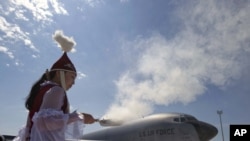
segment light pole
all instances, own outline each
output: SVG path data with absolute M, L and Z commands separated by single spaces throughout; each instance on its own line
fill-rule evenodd
M 220 123 L 222 135 L 222 140 L 224 141 L 224 137 L 222 125 L 222 121 L 221 116 L 223 112 L 222 110 L 217 110 L 217 114 L 218 114 L 220 119 Z

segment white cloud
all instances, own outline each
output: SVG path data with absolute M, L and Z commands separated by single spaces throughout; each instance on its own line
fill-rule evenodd
M 44 25 L 49 25 L 52 21 L 53 23 L 53 18 L 54 14 L 68 15 L 66 14 L 68 14 L 61 3 L 58 2 L 58 0 L 10 0 L 2 2 L 1 1 L 0 12 L 0 29 L 2 37 L 1 36 L 1 41 L 0 45 L 9 47 L 8 49 L 9 51 L 14 50 L 16 50 L 17 44 L 23 44 L 30 49 L 36 53 L 39 53 L 39 49 L 37 48 L 36 47 L 32 41 L 31 36 L 33 36 L 29 33 L 34 33 L 42 27 L 44 27 Z M 35 58 L 39 56 L 40 55 L 31 54 Z M 38 23 L 38 25 L 32 25 L 36 23 Z M 27 29 L 31 29 L 31 31 L 27 31 Z M 16 44 L 15 47 L 11 44 Z M 15 64 L 19 65 L 20 63 Z
M 59 14 L 68 15 L 68 11 L 67 13 L 66 9 L 64 9 L 60 3 L 56 0 L 50 0 L 50 2 L 56 13 Z
M 249 55 L 250 45 L 250 14 L 250 4 L 246 1 L 240 8 L 232 2 L 223 1 L 210 0 L 212 1 L 197 1 L 188 7 L 182 7 L 177 11 L 184 24 L 183 28 L 173 39 L 169 40 L 165 39 L 162 35 L 153 35 L 150 38 L 137 40 L 131 45 L 136 48 L 142 51 L 138 56 L 135 67 L 133 67 L 121 76 L 116 83 L 118 90 L 117 99 L 107 112 L 106 116 L 114 118 L 133 118 L 151 113 L 153 110 L 154 105 L 167 105 L 178 102 L 185 104 L 195 101 L 199 95 L 203 95 L 206 90 L 206 84 L 211 84 L 219 87 L 224 88 L 234 80 L 238 78 L 244 68 L 250 66 L 248 62 L 250 59 Z M 120 113 L 127 113 L 121 116 Z
M 89 6 L 94 7 L 95 7 L 95 6 L 100 4 L 105 2 L 102 0 L 84 0 L 86 4 L 87 3 Z
M 0 47 L 0 52 L 4 53 L 4 54 L 8 55 L 9 58 L 14 59 L 14 57 L 13 53 L 8 50 L 8 48 L 1 46 Z
M 28 35 L 24 32 L 21 29 L 17 24 L 12 24 L 8 22 L 5 18 L 0 16 L 0 30 L 6 34 L 4 36 L 3 34 L 3 39 L 11 40 L 16 41 L 23 41 L 25 45 L 28 45 L 32 50 L 37 52 L 39 51 L 33 44 L 30 40 Z
M 77 73 L 77 77 L 78 79 L 82 79 L 82 78 L 86 77 L 86 74 L 83 73 L 79 71 Z
M 52 22 L 53 12 L 54 12 L 57 14 L 61 14 L 65 15 L 68 14 L 66 10 L 59 4 L 57 0 L 31 0 L 33 1 L 27 0 L 10 0 L 11 5 L 16 9 L 15 12 L 20 13 L 17 15 L 22 15 L 23 19 L 25 16 L 21 13 L 24 13 L 24 10 L 32 13 L 34 19 L 39 22 L 39 21 L 44 22 Z M 52 8 L 50 6 L 51 4 Z M 27 19 L 27 18 L 28 17 L 24 18 Z
M 25 21 L 29 21 L 29 19 L 24 15 L 25 11 L 26 10 L 19 10 L 16 12 L 15 13 L 15 14 L 16 19 L 20 20 L 18 19 Z

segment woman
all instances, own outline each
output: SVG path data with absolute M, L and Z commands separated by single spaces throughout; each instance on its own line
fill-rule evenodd
M 69 108 L 69 104 L 67 96 L 66 91 L 71 88 L 75 81 L 77 74 L 74 65 L 68 57 L 66 52 L 64 52 L 60 59 L 54 63 L 50 70 L 51 71 L 47 70 L 37 82 L 33 85 L 25 103 L 25 107 L 29 110 L 29 114 L 27 118 L 26 126 L 19 134 L 14 140 L 25 141 L 63 141 L 66 137 L 66 133 L 71 134 L 72 138 L 79 138 L 82 133 L 83 123 L 91 124 L 95 122 L 95 120 L 90 114 L 74 112 L 70 113 Z M 63 49 L 67 45 L 73 45 L 67 43 L 71 41 L 63 36 L 62 32 L 56 32 L 54 39 L 59 42 L 59 43 Z M 68 128 L 70 124 L 74 124 L 74 129 L 69 133 L 69 128 Z

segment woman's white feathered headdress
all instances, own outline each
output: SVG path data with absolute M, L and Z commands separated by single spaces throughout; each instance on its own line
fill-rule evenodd
M 73 38 L 74 37 L 69 37 L 64 35 L 62 30 L 56 30 L 53 36 L 53 39 L 57 42 L 58 46 L 62 49 L 62 51 L 66 52 L 70 52 L 70 51 L 74 52 L 76 50 L 73 48 L 76 44 L 76 43 Z

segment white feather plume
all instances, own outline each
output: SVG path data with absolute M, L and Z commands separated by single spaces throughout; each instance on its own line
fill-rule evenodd
M 70 52 L 76 44 L 76 43 L 72 37 L 68 37 L 64 35 L 62 30 L 56 30 L 54 36 L 53 34 L 53 39 L 57 42 L 59 47 L 61 47 L 62 51 L 66 52 Z

